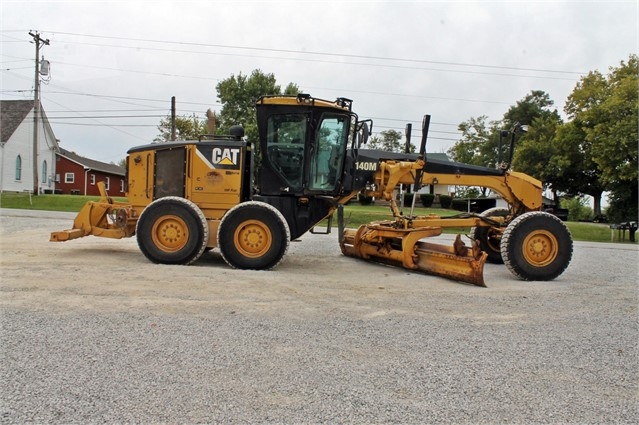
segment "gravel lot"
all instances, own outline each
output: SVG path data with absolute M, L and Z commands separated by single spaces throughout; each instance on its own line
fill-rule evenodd
M 274 272 L 231 270 L 214 250 L 192 266 L 151 265 L 138 250 L 135 239 L 113 240 L 91 237 L 63 243 L 48 243 L 49 232 L 71 228 L 73 213 L 30 213 L 0 209 L 1 274 L 0 385 L 0 422 L 8 424 L 39 423 L 331 423 L 580 424 L 639 423 L 638 278 L 639 245 L 576 243 L 572 265 L 554 282 L 519 282 L 503 266 L 485 265 L 486 289 L 341 256 L 335 235 L 306 235 L 292 244 L 287 257 Z

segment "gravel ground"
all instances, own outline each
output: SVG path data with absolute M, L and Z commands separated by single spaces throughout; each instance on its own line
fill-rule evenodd
M 74 215 L 0 210 L 1 271 L 0 298 L 0 422 L 8 424 L 167 423 L 337 423 L 580 424 L 639 423 L 638 278 L 639 245 L 576 242 L 573 260 L 567 271 L 554 282 L 519 282 L 503 266 L 485 265 L 486 289 L 343 257 L 336 242 L 336 235 L 306 235 L 292 244 L 287 257 L 274 272 L 231 270 L 214 250 L 192 266 L 151 265 L 138 250 L 134 239 L 114 240 L 91 237 L 63 243 L 48 243 L 49 232 L 69 228 Z

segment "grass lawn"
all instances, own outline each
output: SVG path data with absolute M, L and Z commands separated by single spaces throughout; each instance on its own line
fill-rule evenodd
M 89 201 L 97 201 L 101 198 L 97 196 L 63 195 L 46 195 L 31 196 L 27 193 L 3 192 L 0 196 L 0 208 L 12 208 L 34 210 L 63 211 L 70 212 L 77 212 Z M 126 201 L 126 198 L 114 197 L 113 199 L 119 201 Z
M 97 201 L 100 197 L 73 195 L 45 195 L 31 196 L 27 193 L 4 192 L 0 196 L 0 207 L 21 209 L 78 212 L 87 201 Z M 345 206 L 344 210 L 347 227 L 355 228 L 362 224 L 391 218 L 390 207 L 383 205 L 368 205 L 364 206 L 357 203 L 352 203 Z M 611 242 L 611 235 L 616 243 L 621 240 L 618 231 L 611 232 L 609 225 L 601 223 L 565 222 L 575 240 L 580 241 L 603 242 Z M 415 207 L 414 215 L 423 215 L 434 214 L 442 216 L 449 216 L 459 214 L 459 211 L 436 208 L 429 208 Z M 469 229 L 463 228 L 446 228 L 444 233 L 466 233 Z M 114 197 L 116 201 L 126 202 L 126 198 Z M 410 213 L 410 208 L 403 208 L 405 214 Z M 630 243 L 627 231 L 625 237 L 625 242 Z

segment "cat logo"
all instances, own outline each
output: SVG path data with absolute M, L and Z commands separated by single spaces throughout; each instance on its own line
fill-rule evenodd
M 212 163 L 215 165 L 219 165 L 234 166 L 238 165 L 238 160 L 240 149 L 238 148 L 212 148 Z

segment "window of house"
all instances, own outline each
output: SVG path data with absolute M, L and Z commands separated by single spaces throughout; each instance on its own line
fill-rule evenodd
M 72 172 L 69 172 L 65 173 L 65 183 L 74 183 L 74 173 Z
M 120 182 L 120 192 L 124 192 L 124 180 L 121 179 Z
M 109 190 L 110 186 L 110 179 L 111 178 L 107 177 L 105 179 L 105 190 Z
M 22 162 L 21 157 L 19 154 L 16 159 L 15 178 L 15 180 L 19 181 L 21 180 Z
M 43 183 L 47 183 L 47 162 L 45 159 L 42 164 L 42 170 L 41 182 Z
M 91 174 L 90 177 L 90 183 L 91 185 L 95 185 L 96 181 L 96 179 L 95 174 Z

